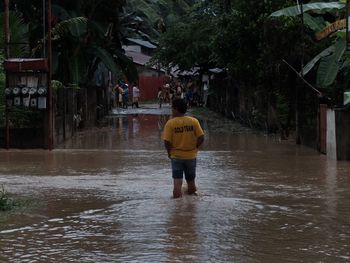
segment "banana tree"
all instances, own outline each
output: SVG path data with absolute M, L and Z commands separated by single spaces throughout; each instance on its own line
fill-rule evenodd
M 346 23 L 342 23 L 344 26 L 332 27 L 337 29 L 331 34 L 326 39 L 332 38 L 332 44 L 317 55 L 305 65 L 301 72 L 304 75 L 308 74 L 314 67 L 318 66 L 316 81 L 317 85 L 324 88 L 330 87 L 335 81 L 339 72 L 349 64 L 348 59 L 345 55 L 346 45 L 344 28 Z M 322 16 L 324 14 L 337 12 L 344 13 L 346 0 L 342 0 L 335 2 L 321 2 L 305 4 L 303 6 L 303 16 L 305 25 L 315 32 L 322 32 L 323 29 L 329 27 L 330 23 L 325 20 Z M 301 15 L 301 9 L 299 5 L 294 6 L 282 9 L 275 12 L 270 15 L 271 17 L 286 16 L 296 16 Z
M 96 70 L 99 63 L 104 64 L 109 70 L 115 74 L 121 75 L 122 71 L 126 75 L 128 79 L 133 80 L 137 78 L 137 72 L 131 60 L 129 59 L 121 52 L 119 40 L 112 37 L 110 30 L 112 28 L 111 23 L 95 20 L 95 16 L 93 12 L 89 12 L 89 16 L 77 16 L 75 12 L 65 10 L 63 6 L 53 5 L 54 14 L 59 21 L 52 29 L 53 49 L 53 65 L 54 77 L 61 80 L 65 83 L 76 84 L 83 83 L 87 83 Z M 88 10 L 95 10 L 92 7 Z

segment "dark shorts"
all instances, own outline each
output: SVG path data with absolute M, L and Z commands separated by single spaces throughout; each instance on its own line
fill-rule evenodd
M 185 160 L 179 159 L 171 159 L 172 173 L 172 177 L 175 179 L 183 179 L 183 174 L 185 174 L 185 179 L 188 181 L 192 181 L 195 179 L 196 175 L 196 159 Z

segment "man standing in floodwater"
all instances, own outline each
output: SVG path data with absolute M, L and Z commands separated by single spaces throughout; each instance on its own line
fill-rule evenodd
M 188 194 L 195 194 L 197 189 L 195 184 L 196 170 L 196 159 L 199 146 L 204 142 L 204 133 L 197 119 L 189 116 L 185 116 L 187 109 L 187 103 L 182 99 L 175 99 L 172 104 L 172 117 L 165 125 L 163 135 L 164 145 L 171 160 L 172 174 L 174 182 L 173 197 L 177 198 L 182 196 L 182 192 L 183 174 L 185 174 L 185 178 L 188 186 Z
M 137 85 L 135 81 L 133 84 L 133 88 L 132 90 L 133 94 L 132 101 L 132 109 L 134 106 L 134 104 L 136 108 L 139 108 L 139 104 L 140 90 Z

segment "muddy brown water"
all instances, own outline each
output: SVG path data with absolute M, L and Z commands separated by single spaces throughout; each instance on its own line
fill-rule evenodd
M 160 137 L 162 126 L 167 120 L 166 115 L 149 115 L 142 112 L 136 115 L 120 115 L 108 118 L 104 126 L 80 133 L 67 143 L 52 151 L 36 150 L 21 151 L 17 150 L 0 151 L 0 183 L 11 193 L 34 200 L 37 205 L 30 210 L 8 216 L 0 222 L 0 262 L 350 262 L 350 162 L 337 162 L 329 160 L 311 149 L 252 132 L 230 121 L 214 118 L 201 121 L 206 133 L 206 141 L 198 157 L 198 178 L 199 196 L 186 196 L 175 200 L 171 198 L 172 182 L 169 163 Z

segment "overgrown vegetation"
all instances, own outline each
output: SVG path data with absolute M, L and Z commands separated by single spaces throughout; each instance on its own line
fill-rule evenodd
M 29 198 L 16 196 L 6 191 L 4 185 L 0 186 L 0 223 L 7 220 L 9 216 L 24 212 L 30 210 L 34 209 L 38 204 L 31 199 Z
M 0 191 L 0 211 L 7 211 L 12 209 L 17 205 L 15 201 L 11 198 L 9 194 L 4 188 L 4 186 L 1 186 Z
M 289 134 L 289 130 L 295 127 L 295 113 L 298 107 L 304 117 L 316 117 L 318 98 L 329 98 L 329 103 L 336 105 L 342 101 L 342 92 L 349 82 L 349 58 L 345 51 L 345 32 L 341 29 L 319 41 L 315 41 L 315 34 L 334 22 L 344 18 L 345 5 L 343 0 L 328 2 L 304 1 L 304 15 L 302 20 L 300 14 L 300 8 L 295 1 L 278 0 L 274 1 L 241 1 L 237 0 L 219 1 L 209 1 L 203 0 L 194 5 L 190 13 L 183 17 L 160 37 L 160 46 L 155 57 L 156 62 L 166 66 L 177 66 L 181 69 L 187 70 L 194 66 L 200 67 L 203 73 L 209 68 L 219 67 L 227 71 L 229 82 L 211 86 L 217 107 L 227 107 L 226 112 L 233 113 L 241 119 L 247 119 L 249 123 L 254 122 L 259 126 L 266 123 L 270 131 L 283 130 L 283 134 Z M 235 107 L 236 100 L 227 101 L 231 105 L 225 105 L 227 94 L 223 85 L 227 86 L 227 90 L 236 89 L 240 105 Z M 315 89 L 309 88 L 294 71 L 303 72 L 307 81 L 313 85 Z M 310 121 L 305 119 L 305 124 Z M 232 92 L 229 96 L 235 96 Z

